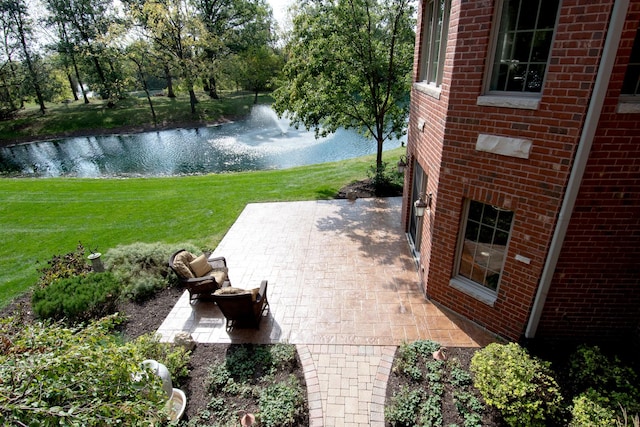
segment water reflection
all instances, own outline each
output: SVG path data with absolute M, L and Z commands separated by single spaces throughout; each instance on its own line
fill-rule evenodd
M 193 129 L 177 129 L 126 135 L 79 137 L 0 148 L 0 170 L 3 174 L 38 177 L 74 176 L 81 177 L 138 176 L 156 176 L 289 168 L 297 166 L 334 161 L 375 153 L 376 145 L 374 141 L 363 137 L 352 131 L 342 129 L 326 138 L 315 139 L 313 132 L 291 128 L 287 120 L 278 118 L 269 106 L 255 106 L 247 120 L 215 126 Z M 401 145 L 399 139 L 385 143 L 385 149 L 395 148 Z

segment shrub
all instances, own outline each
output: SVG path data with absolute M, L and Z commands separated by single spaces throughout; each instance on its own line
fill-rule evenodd
M 117 316 L 108 316 L 90 324 L 85 328 L 69 328 L 59 323 L 53 324 L 42 323 L 26 324 L 19 328 L 7 328 L 6 331 L 17 331 L 6 337 L 11 346 L 0 354 L 0 425 L 52 426 L 56 425 L 79 426 L 104 426 L 106 420 L 117 421 L 121 426 L 160 425 L 166 399 L 160 378 L 154 375 L 141 375 L 140 362 L 145 358 L 135 342 L 123 344 L 114 337 L 113 330 L 120 320 Z
M 80 242 L 75 251 L 62 255 L 54 255 L 51 260 L 47 261 L 47 266 L 38 269 L 40 276 L 36 285 L 37 288 L 43 288 L 60 279 L 70 278 L 76 276 L 84 276 L 93 271 L 84 256 L 85 250 L 83 246 Z
M 609 409 L 610 403 L 608 399 L 595 390 L 591 389 L 586 392 L 581 394 L 573 399 L 573 405 L 571 411 L 572 419 L 569 424 L 569 427 L 612 427 L 616 425 L 616 419 L 614 411 Z
M 532 358 L 522 347 L 514 343 L 504 345 L 493 343 L 474 353 L 471 363 L 471 371 L 475 375 L 474 384 L 480 392 L 488 405 L 496 407 L 501 413 L 505 421 L 512 426 L 542 426 L 556 415 L 561 407 L 562 399 L 557 382 L 553 377 L 548 364 L 536 358 Z
M 118 246 L 109 250 L 104 257 L 105 268 L 116 276 L 124 284 L 123 295 L 135 301 L 140 302 L 150 298 L 157 292 L 162 289 L 178 283 L 174 275 L 168 267 L 168 259 L 172 252 L 184 246 L 177 247 L 159 243 L 135 243 L 130 245 Z M 195 250 L 190 244 L 188 250 Z
M 637 386 L 638 379 L 636 374 L 632 368 L 623 365 L 618 357 L 609 358 L 603 354 L 599 347 L 582 345 L 571 356 L 569 362 L 569 373 L 570 387 L 577 394 L 593 389 L 598 390 L 608 403 L 607 408 L 613 412 L 618 411 L 620 405 L 631 413 L 640 413 L 640 391 Z M 606 403 L 601 398 L 601 404 Z
M 368 177 L 370 178 L 375 190 L 376 196 L 386 196 L 386 195 L 402 188 L 404 183 L 404 175 L 399 174 L 394 168 L 388 168 L 388 162 L 383 162 L 381 166 L 371 165 L 367 173 Z
M 59 320 L 66 319 L 72 322 L 84 321 L 101 317 L 114 312 L 121 287 L 112 274 L 106 273 L 93 273 L 89 275 L 75 276 L 58 280 L 44 288 L 36 289 L 32 296 L 32 302 L 33 310 L 39 318 Z
M 297 425 L 305 414 L 305 400 L 304 391 L 300 383 L 296 377 L 291 375 L 286 382 L 281 382 L 268 385 L 260 395 L 259 400 L 259 413 L 261 425 L 268 427 L 284 427 Z

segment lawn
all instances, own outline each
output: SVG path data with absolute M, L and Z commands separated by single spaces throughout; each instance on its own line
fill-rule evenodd
M 72 252 L 80 242 L 87 248 L 105 253 L 109 248 L 139 242 L 161 242 L 177 245 L 188 242 L 203 248 L 214 249 L 224 235 L 248 203 L 282 201 L 327 199 L 333 197 L 341 187 L 354 181 L 366 178 L 369 168 L 375 161 L 374 155 L 361 158 L 283 170 L 161 178 L 99 179 L 54 178 L 50 179 L 0 179 L 0 307 L 32 286 L 38 278 L 37 269 L 45 264 L 53 255 Z M 385 160 L 393 164 L 404 151 L 404 147 L 384 152 Z

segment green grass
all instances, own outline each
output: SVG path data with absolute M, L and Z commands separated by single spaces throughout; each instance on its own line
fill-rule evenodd
M 86 179 L 64 178 L 40 179 L 0 179 L 0 307 L 16 296 L 28 290 L 37 280 L 37 270 L 56 254 L 63 254 L 74 251 L 79 241 L 87 248 L 96 248 L 103 253 L 115 246 L 137 242 L 178 244 L 189 242 L 203 248 L 215 248 L 247 203 L 260 202 L 327 199 L 333 197 L 342 186 L 354 181 L 366 178 L 368 169 L 375 161 L 374 155 L 362 158 L 282 170 L 165 178 L 115 179 Z M 404 151 L 404 147 L 384 152 L 385 159 L 393 164 Z
M 129 96 L 112 108 L 108 108 L 105 101 L 94 99 L 87 105 L 80 101 L 58 104 L 48 103 L 46 114 L 41 116 L 38 105 L 29 105 L 12 120 L 0 122 L 0 140 L 14 141 L 23 138 L 31 138 L 41 135 L 58 135 L 95 129 L 110 129 L 126 127 L 149 127 L 154 124 L 146 97 Z M 198 93 L 199 102 L 196 107 L 197 112 L 195 116 L 191 114 L 188 95 L 179 95 L 175 98 L 157 97 L 152 98 L 159 126 L 173 123 L 206 122 L 213 122 L 224 116 L 228 117 L 241 116 L 249 113 L 254 101 L 254 95 L 244 92 L 223 93 L 220 100 L 213 100 L 203 93 Z M 267 94 L 259 97 L 258 103 L 268 103 L 272 100 Z

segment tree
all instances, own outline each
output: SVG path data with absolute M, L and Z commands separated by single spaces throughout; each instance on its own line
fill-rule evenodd
M 2 16 L 2 21 L 8 23 L 7 29 L 11 28 L 11 38 L 15 39 L 16 43 L 19 48 L 28 73 L 29 78 L 42 114 L 45 114 L 46 108 L 44 102 L 44 98 L 41 86 L 41 80 L 39 72 L 38 74 L 37 58 L 32 49 L 33 44 L 31 40 L 33 33 L 31 20 L 29 16 L 26 2 L 23 0 L 2 0 L 0 3 L 0 13 Z
M 271 49 L 265 46 L 250 49 L 240 54 L 238 63 L 242 67 L 237 71 L 240 76 L 244 88 L 253 91 L 255 95 L 254 104 L 257 104 L 259 92 L 268 89 L 274 77 L 281 68 L 281 58 Z
M 203 53 L 204 57 L 206 75 L 204 80 L 211 98 L 218 99 L 216 74 L 221 60 L 246 51 L 251 48 L 257 48 L 266 47 L 271 40 L 272 12 L 265 0 L 195 0 L 197 7 L 206 30 Z
M 382 154 L 384 141 L 392 137 L 400 137 L 404 132 L 408 115 L 408 106 L 414 47 L 414 8 L 411 0 L 319 0 L 302 4 L 294 21 L 293 33 L 287 47 L 289 58 L 284 70 L 284 82 L 274 93 L 275 102 L 273 106 L 278 114 L 288 114 L 293 124 L 315 129 L 317 135 L 326 135 L 341 127 L 354 129 L 374 138 L 377 144 L 376 168 L 379 173 L 383 169 Z

